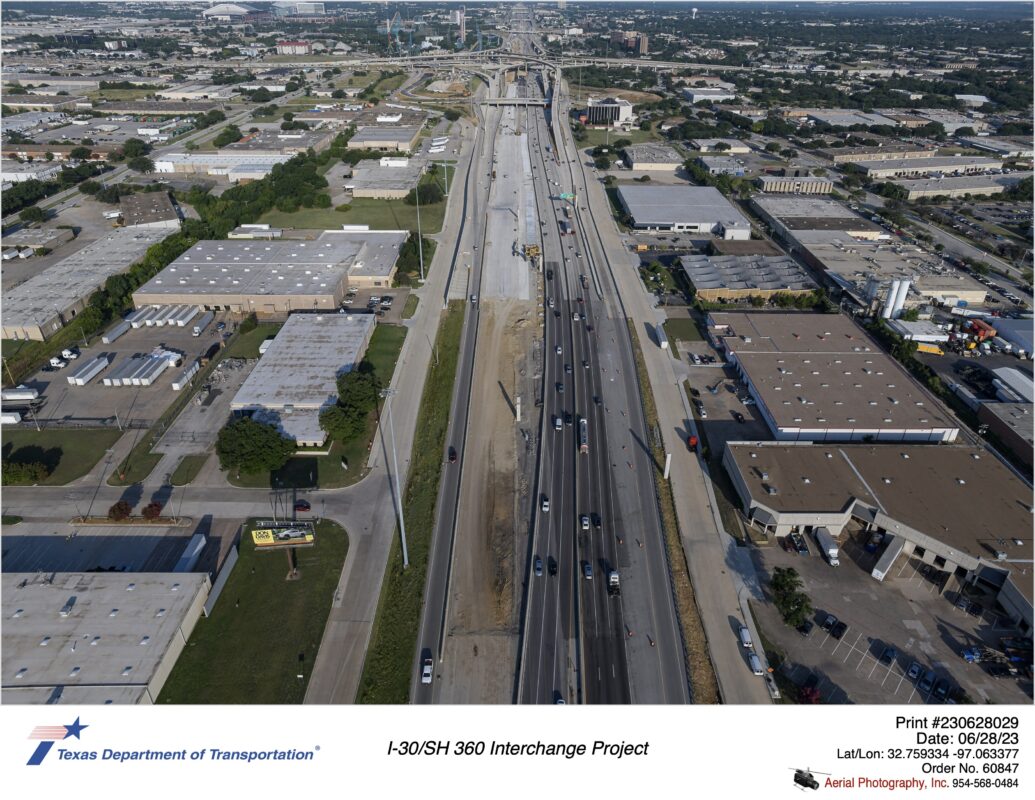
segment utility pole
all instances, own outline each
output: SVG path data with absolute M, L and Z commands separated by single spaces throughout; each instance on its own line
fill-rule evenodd
M 379 393 L 386 399 L 386 413 L 388 420 L 391 441 L 393 461 L 393 467 L 394 493 L 400 529 L 403 564 L 404 569 L 408 568 L 409 564 L 403 512 L 401 498 L 401 487 L 399 481 L 397 462 L 397 458 L 391 412 L 391 398 L 397 391 L 387 387 Z
M 420 282 L 423 284 L 425 280 L 423 254 L 421 227 L 420 218 L 420 179 L 415 189 L 417 217 L 418 248 L 419 252 L 420 274 Z

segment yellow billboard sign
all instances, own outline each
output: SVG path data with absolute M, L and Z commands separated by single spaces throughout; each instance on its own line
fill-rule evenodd
M 312 528 L 298 528 L 257 529 L 252 531 L 252 538 L 256 547 L 294 546 L 308 544 L 315 542 Z

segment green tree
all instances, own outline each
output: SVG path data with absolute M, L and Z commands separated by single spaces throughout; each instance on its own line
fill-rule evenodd
M 224 147 L 241 139 L 242 134 L 239 128 L 235 125 L 231 125 L 226 127 L 214 138 L 213 143 L 215 147 L 220 148 Z
M 24 222 L 29 223 L 39 223 L 45 221 L 47 217 L 46 212 L 36 206 L 32 206 L 23 210 L 19 213 L 19 219 Z
M 132 506 L 127 500 L 119 500 L 110 507 L 107 514 L 108 518 L 114 521 L 121 521 L 126 519 L 132 514 Z
M 154 162 L 149 158 L 145 156 L 139 156 L 129 160 L 126 165 L 134 171 L 147 174 L 153 172 L 155 168 Z
M 124 156 L 128 159 L 132 159 L 147 155 L 152 149 L 150 145 L 139 139 L 135 138 L 130 138 L 123 144 L 122 151 Z
M 804 593 L 802 579 L 794 568 L 776 567 L 771 578 L 770 587 L 774 596 L 774 604 L 783 617 L 785 623 L 793 627 L 797 627 L 804 623 L 813 612 L 810 598 Z
M 69 153 L 69 159 L 75 161 L 85 161 L 90 159 L 92 152 L 89 147 L 80 146 L 72 149 Z
M 719 152 L 724 151 L 728 151 L 732 148 L 728 143 L 720 141 L 714 145 L 714 150 Z
M 2 474 L 2 480 L 5 485 L 36 485 L 46 479 L 50 473 L 48 468 L 43 462 L 19 462 L 5 459 L 0 470 Z
M 163 507 L 162 503 L 154 501 L 144 507 L 141 512 L 144 518 L 148 520 L 154 520 L 160 517 Z
M 441 186 L 436 182 L 422 182 L 407 195 L 404 202 L 409 205 L 416 205 L 418 192 L 421 206 L 434 204 L 442 202 L 445 196 Z
M 278 430 L 269 425 L 245 417 L 233 420 L 221 429 L 217 437 L 216 450 L 222 469 L 227 470 L 234 468 L 241 472 L 250 473 L 276 470 L 283 466 L 295 451 L 294 443 L 280 434 Z

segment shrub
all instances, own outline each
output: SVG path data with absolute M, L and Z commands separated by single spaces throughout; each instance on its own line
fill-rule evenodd
M 124 500 L 119 500 L 109 508 L 107 517 L 114 521 L 121 521 L 127 519 L 130 515 L 132 511 L 132 507 L 128 501 Z

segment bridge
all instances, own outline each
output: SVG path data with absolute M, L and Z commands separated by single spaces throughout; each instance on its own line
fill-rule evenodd
M 495 97 L 493 98 L 487 98 L 482 101 L 482 105 L 497 106 L 531 106 L 546 107 L 548 104 L 546 100 L 542 98 L 513 98 Z

